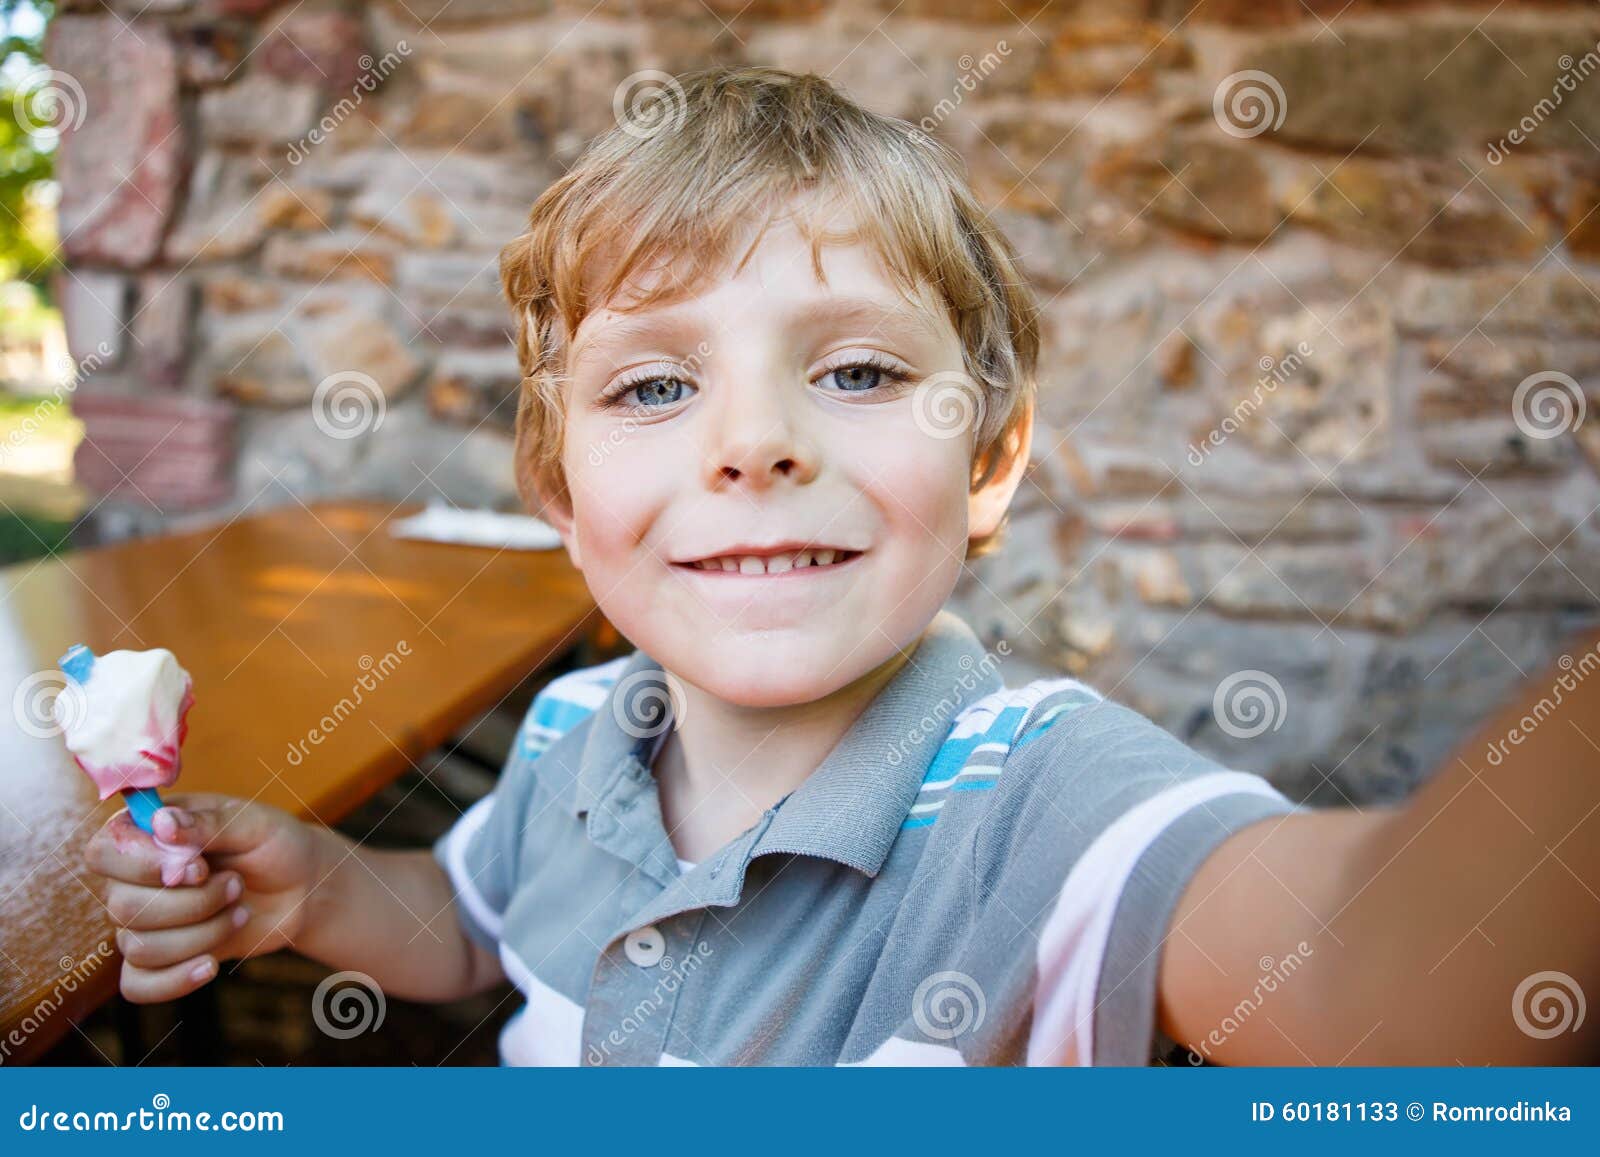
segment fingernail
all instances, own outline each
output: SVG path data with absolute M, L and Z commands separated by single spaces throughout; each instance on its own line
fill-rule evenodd
M 187 829 L 193 827 L 195 823 L 195 819 L 193 815 L 185 810 L 180 808 L 173 808 L 168 810 L 170 810 L 180 827 Z
M 176 834 L 178 825 L 171 809 L 161 809 L 155 813 L 152 822 L 154 834 L 163 839 L 169 839 Z
M 204 960 L 189 971 L 189 978 L 197 982 L 202 982 L 210 979 L 214 972 L 215 966 L 214 962 L 210 960 Z
M 239 877 L 235 876 L 229 879 L 225 888 L 225 893 L 227 901 L 231 903 L 239 898 L 242 893 L 242 883 Z
M 250 913 L 247 907 L 241 906 L 234 909 L 232 917 L 232 922 L 235 928 L 242 928 L 248 921 L 250 917 Z
M 184 871 L 184 880 L 190 884 L 197 884 L 200 882 L 203 870 L 202 866 L 199 861 L 194 861 L 187 865 Z

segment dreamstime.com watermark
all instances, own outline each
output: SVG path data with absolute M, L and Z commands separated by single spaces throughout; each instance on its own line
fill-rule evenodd
M 81 127 L 87 114 L 87 101 L 81 84 L 71 74 L 51 69 L 37 69 L 23 76 L 13 89 L 13 114 L 17 125 L 30 137 L 52 139 L 65 130 L 76 130 Z
M 886 755 L 886 760 L 890 766 L 897 766 L 907 758 L 917 743 L 938 731 L 942 734 L 948 731 L 951 719 L 956 715 L 965 701 L 965 697 L 958 697 L 953 688 L 951 693 L 941 698 L 928 713 L 912 726 Z M 959 662 L 962 672 L 956 681 L 956 686 L 969 693 L 996 671 L 1001 659 L 1012 653 L 1008 641 L 1000 640 L 992 651 L 986 652 L 981 660 L 975 660 L 969 655 L 963 655 Z
M 403 639 L 376 661 L 369 655 L 362 655 L 357 664 L 363 672 L 352 685 L 350 694 L 341 698 L 307 733 L 305 737 L 290 744 L 286 751 L 286 759 L 290 766 L 299 766 L 309 754 L 309 748 L 319 746 L 347 719 L 361 706 L 367 694 L 372 692 L 399 667 L 402 659 L 410 656 L 412 651 L 407 640 Z
M 312 401 L 313 423 L 322 433 L 337 440 L 348 440 L 381 428 L 386 412 L 386 395 L 374 377 L 355 370 L 336 371 L 322 380 L 315 389 Z
M 1509 753 L 1508 748 L 1518 747 L 1561 707 L 1566 695 L 1576 691 L 1579 685 L 1591 674 L 1600 669 L 1600 647 L 1584 651 L 1577 659 L 1565 653 L 1556 662 L 1562 673 L 1556 677 L 1548 692 L 1533 705 L 1504 736 L 1489 743 L 1486 750 L 1486 760 L 1492 766 L 1499 767 Z
M 312 1018 L 319 1030 L 333 1039 L 345 1040 L 380 1029 L 386 1016 L 386 999 L 376 979 L 360 971 L 348 970 L 334 973 L 324 978 L 317 986 L 312 997 Z
M 113 351 L 107 342 L 101 341 L 95 350 L 73 365 L 71 374 L 52 388 L 49 394 L 39 398 L 33 408 L 7 432 L 5 439 L 0 442 L 0 467 L 42 429 L 66 403 L 67 399 L 87 378 L 93 374 L 112 357 Z
M 986 1018 L 987 1008 L 985 994 L 976 979 L 960 971 L 942 971 L 927 976 L 917 987 L 912 998 L 912 1017 L 919 1030 L 931 1039 L 947 1041 L 980 1029 Z
M 1260 409 L 1266 399 L 1299 371 L 1305 360 L 1315 353 L 1309 342 L 1301 341 L 1289 353 L 1276 360 L 1269 356 L 1263 356 L 1257 364 L 1263 375 L 1258 379 L 1249 396 L 1240 399 L 1218 425 L 1196 443 L 1190 443 L 1185 457 L 1194 466 L 1201 466 L 1212 451 L 1219 447 Z
M 1551 970 L 1532 974 L 1519 983 L 1512 996 L 1512 1013 L 1515 1024 L 1525 1035 L 1537 1039 L 1548 1039 L 1580 1029 L 1586 1017 L 1586 1003 L 1584 993 L 1575 978 L 1563 972 Z
M 1299 941 L 1294 949 L 1278 960 L 1266 955 L 1258 961 L 1260 975 L 1251 991 L 1236 1004 L 1230 1014 L 1206 1034 L 1197 1050 L 1191 1047 L 1186 1054 L 1191 1065 L 1199 1066 L 1210 1058 L 1213 1049 L 1221 1047 L 1265 1004 L 1266 998 L 1276 992 L 1315 952 L 1308 942 Z
M 75 960 L 69 956 L 62 956 L 57 964 L 62 973 L 52 986 L 50 993 L 38 1001 L 0 1040 L 0 1066 L 7 1062 L 14 1051 L 20 1048 L 41 1029 L 64 1005 L 67 997 L 85 983 L 94 969 L 112 958 L 115 950 L 111 940 L 103 940 L 90 955 L 82 960 Z
M 1281 128 L 1287 113 L 1287 98 L 1281 83 L 1269 73 L 1253 69 L 1231 73 L 1219 83 L 1213 94 L 1213 115 L 1218 126 L 1229 135 L 1244 140 Z
M 625 1045 L 629 1037 L 640 1030 L 668 1003 L 668 999 L 682 986 L 688 976 L 699 969 L 715 950 L 708 941 L 700 940 L 680 960 L 663 954 L 656 965 L 659 974 L 651 993 L 626 1012 L 618 1025 L 597 1042 L 590 1044 L 586 1052 L 586 1062 L 591 1065 L 601 1065 L 612 1055 L 612 1051 Z
M 1587 404 L 1583 389 L 1573 376 L 1555 370 L 1544 370 L 1529 375 L 1520 382 L 1514 392 L 1512 401 L 1513 421 L 1525 436 L 1540 441 L 1552 439 L 1578 428 L 1585 419 Z
M 653 739 L 669 729 L 681 727 L 686 711 L 687 700 L 683 683 L 670 673 L 656 670 L 641 670 L 629 675 L 616 685 L 611 698 L 611 707 L 614 719 L 625 733 L 636 739 Z
M 1213 697 L 1213 714 L 1221 730 L 1236 739 L 1252 739 L 1270 730 L 1275 732 L 1281 728 L 1287 713 L 1287 698 L 1282 684 L 1270 673 L 1254 669 L 1246 669 L 1229 675 L 1218 684 Z
M 1490 143 L 1486 151 L 1486 160 L 1492 165 L 1499 165 L 1509 154 L 1512 147 L 1525 143 L 1539 127 L 1563 103 L 1565 96 L 1574 93 L 1581 83 L 1600 69 L 1600 41 L 1595 47 L 1576 60 L 1570 54 L 1561 56 L 1557 62 L 1562 71 L 1552 86 L 1550 96 L 1541 98 L 1506 136 Z
M 995 72 L 1012 51 L 1007 41 L 1003 39 L 996 42 L 995 48 L 975 59 L 971 54 L 962 54 L 956 61 L 959 72 L 950 95 L 939 100 L 928 114 L 920 118 L 916 127 L 908 135 L 914 142 L 921 144 L 960 107 L 967 95 L 975 92 L 980 83 Z
M 646 140 L 664 132 L 675 132 L 682 126 L 687 110 L 687 96 L 680 82 L 669 73 L 651 69 L 631 74 L 618 85 L 613 94 L 613 112 L 617 123 L 624 133 L 637 139 Z
M 350 94 L 340 99 L 322 118 L 297 140 L 291 143 L 285 155 L 291 166 L 297 166 L 305 160 L 311 149 L 323 143 L 361 106 L 367 95 L 373 93 L 399 66 L 400 62 L 411 54 L 411 49 L 406 39 L 399 39 L 395 48 L 376 60 L 369 54 L 364 54 L 357 60 L 362 72 L 351 87 Z
M 603 438 L 589 447 L 587 457 L 590 465 L 600 467 L 612 453 L 645 424 L 638 419 L 630 415 Z M 687 376 L 695 375 L 713 351 L 709 342 L 702 340 L 690 357 L 671 363 L 670 370 L 664 362 L 663 371 L 652 378 L 641 380 L 636 384 L 641 385 L 653 380 L 674 378 L 680 373 Z
M 164 1092 L 152 1096 L 150 1107 L 120 1112 L 104 1110 L 58 1110 L 33 1104 L 19 1115 L 18 1124 L 23 1132 L 58 1133 L 106 1132 L 111 1133 L 263 1132 L 282 1133 L 286 1129 L 282 1111 L 228 1110 L 215 1114 L 209 1111 L 194 1112 L 171 1109 L 171 1097 Z

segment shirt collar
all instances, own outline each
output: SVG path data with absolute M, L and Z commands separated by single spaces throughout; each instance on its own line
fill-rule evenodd
M 835 860 L 873 876 L 880 870 L 919 791 L 924 775 L 962 709 L 1002 687 L 995 660 L 961 619 L 940 612 L 899 671 L 856 720 L 816 771 L 778 804 L 771 821 L 749 849 L 748 858 L 767 853 L 797 853 Z M 572 810 L 581 817 L 606 795 L 618 778 L 648 768 L 670 722 L 661 716 L 640 715 L 643 703 L 670 703 L 662 667 L 639 651 L 627 661 L 604 704 L 596 711 L 580 757 Z M 640 726 L 643 717 L 655 726 Z

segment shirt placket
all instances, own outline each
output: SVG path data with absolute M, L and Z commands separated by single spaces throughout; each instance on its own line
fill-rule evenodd
M 610 809 L 611 821 L 591 822 L 591 834 L 598 844 L 626 857 L 639 868 L 626 885 L 623 909 L 633 913 L 611 936 L 595 966 L 584 1017 L 583 1064 L 656 1065 L 664 1052 L 679 995 L 686 984 L 710 982 L 700 976 L 714 965 L 712 946 L 701 938 L 708 907 L 737 904 L 750 851 L 770 822 L 770 811 L 750 830 L 688 876 L 674 874 L 661 881 L 651 860 L 638 855 L 657 840 L 666 841 L 653 782 L 634 784 L 634 790 L 609 793 L 618 807 Z

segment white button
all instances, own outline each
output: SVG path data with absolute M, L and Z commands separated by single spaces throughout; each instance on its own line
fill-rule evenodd
M 665 955 L 665 937 L 655 925 L 649 925 L 629 933 L 624 940 L 625 953 L 630 961 L 642 968 L 655 967 Z

